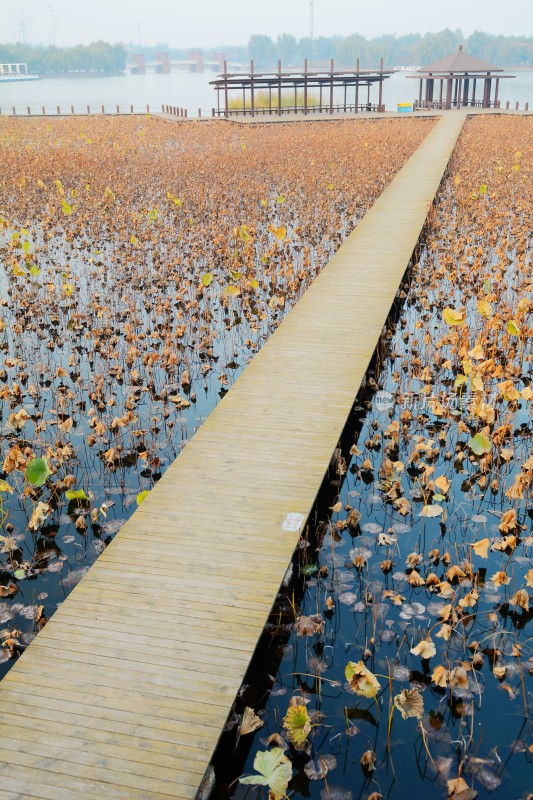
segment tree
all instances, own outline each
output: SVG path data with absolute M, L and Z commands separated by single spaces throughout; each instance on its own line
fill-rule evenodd
M 255 65 L 263 67 L 273 66 L 276 59 L 276 51 L 275 46 L 271 38 L 267 35 L 255 34 L 250 37 L 248 44 L 248 51 L 250 59 L 254 60 Z

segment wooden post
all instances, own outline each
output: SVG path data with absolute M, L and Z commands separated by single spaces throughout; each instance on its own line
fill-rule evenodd
M 330 66 L 330 102 L 329 106 L 330 106 L 329 110 L 331 115 L 333 112 L 333 104 L 334 82 L 334 59 L 331 59 Z
M 251 104 L 251 116 L 254 117 L 255 115 L 255 108 L 254 85 L 254 62 L 252 59 L 250 62 L 250 72 Z
M 525 111 L 528 111 L 529 109 L 529 102 L 526 102 L 524 108 Z
M 379 90 L 378 107 L 378 111 L 381 111 L 382 103 L 382 98 L 383 78 L 384 60 L 382 56 L 380 59 L 380 71 Z
M 519 103 L 520 102 L 516 101 L 515 106 L 515 110 L 519 110 Z
M 278 61 L 278 116 L 281 116 L 281 79 L 282 63 L 280 58 Z
M 74 107 L 75 106 L 71 105 L 71 114 L 74 114 Z
M 90 107 L 88 104 L 86 108 L 87 111 L 87 115 L 91 114 L 90 113 Z
M 446 104 L 446 108 L 449 109 L 451 108 L 452 100 L 452 89 L 453 79 L 448 77 L 447 82 Z
M 163 114 L 164 112 L 165 114 L 165 104 L 162 104 L 161 110 Z M 168 114 L 168 105 L 166 108 Z
M 105 108 L 103 104 L 102 103 L 101 109 L 101 113 L 104 114 L 105 114 Z
M 133 114 L 134 112 L 134 110 L 133 105 L 130 105 L 130 113 Z
M 505 105 L 506 110 L 509 110 L 509 101 L 506 101 L 506 107 Z
M 56 108 L 58 116 L 59 114 L 60 116 L 61 111 L 60 110 L 60 106 L 57 106 Z
M 323 93 L 323 85 L 324 84 L 320 83 L 320 90 L 319 109 L 319 113 L 322 113 Z
M 45 112 L 45 106 L 42 106 L 42 113 L 44 116 Z
M 348 83 L 344 82 L 344 103 L 343 108 L 344 112 L 346 112 L 347 100 L 347 84 Z
M 477 81 L 475 77 L 473 80 L 472 95 L 472 105 L 475 105 L 476 85 Z
M 497 77 L 495 83 L 495 91 L 494 106 L 498 108 L 498 104 L 499 86 L 499 77 Z
M 198 108 L 198 118 L 201 118 L 202 116 L 202 109 L 200 108 Z
M 269 114 L 272 114 L 272 85 L 273 84 L 269 83 Z
M 229 114 L 228 94 L 227 71 L 227 62 L 228 61 L 224 60 L 223 67 L 224 71 L 223 75 L 224 79 L 224 99 L 225 105 L 224 114 L 225 118 L 228 118 Z
M 27 114 L 30 115 L 31 115 L 31 110 L 29 105 L 27 108 Z
M 357 75 L 356 79 L 355 100 L 355 105 L 356 107 L 355 110 L 357 114 L 359 110 L 358 108 L 359 102 L 359 80 L 360 64 L 360 60 L 358 57 L 356 60 L 356 69 Z
M 149 104 L 147 104 L 146 109 L 146 113 L 149 114 L 150 114 L 150 108 Z
M 439 100 L 439 106 L 442 110 L 443 92 L 443 80 L 441 77 L 440 81 Z
M 13 105 L 12 110 L 13 115 L 16 115 L 16 110 L 14 106 Z
M 461 109 L 461 99 L 462 83 L 462 79 L 458 79 L 457 84 L 457 109 Z
M 308 111 L 308 83 L 307 79 L 308 65 L 308 60 L 307 57 L 304 61 L 304 115 L 307 115 Z
M 297 84 L 295 81 L 294 86 L 294 112 L 296 115 L 298 110 L 297 105 Z
M 423 78 L 420 78 L 419 97 L 419 104 L 421 107 L 422 101 L 423 83 Z

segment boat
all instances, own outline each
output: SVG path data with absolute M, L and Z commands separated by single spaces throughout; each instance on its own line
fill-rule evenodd
M 0 64 L 0 82 L 5 82 L 10 83 L 24 81 L 30 81 L 37 80 L 41 77 L 34 73 L 29 73 L 27 63 Z

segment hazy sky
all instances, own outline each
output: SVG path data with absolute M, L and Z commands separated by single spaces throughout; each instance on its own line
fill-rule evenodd
M 48 38 L 47 12 L 41 10 L 46 6 L 52 7 L 56 20 L 56 43 L 65 45 L 88 42 L 99 38 L 109 41 L 138 41 L 140 28 L 142 42 L 149 44 L 165 41 L 172 46 L 209 46 L 221 44 L 245 44 L 252 33 L 265 33 L 275 38 L 281 32 L 291 33 L 298 38 L 309 35 L 309 0 L 165 0 L 0 0 L 0 41 L 16 39 L 17 21 L 25 19 L 29 39 L 35 42 L 41 24 L 42 39 Z M 314 0 L 314 36 L 357 33 L 370 37 L 380 34 L 437 31 L 446 27 L 459 28 L 467 35 L 478 29 L 491 33 L 533 35 L 533 4 L 531 0 L 374 0 Z

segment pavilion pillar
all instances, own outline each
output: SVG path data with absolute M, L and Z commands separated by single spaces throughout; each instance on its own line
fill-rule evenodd
M 227 118 L 229 115 L 228 89 L 227 63 L 226 60 L 224 60 L 223 68 L 224 70 L 224 97 L 225 105 L 224 116 Z
M 330 66 L 330 101 L 329 106 L 330 114 L 334 113 L 333 112 L 333 106 L 334 84 L 334 59 L 331 59 Z
M 463 95 L 463 105 L 467 106 L 468 104 L 469 81 L 469 80 L 470 79 L 466 78 L 465 78 L 463 82 L 464 86 Z
M 370 81 L 368 81 L 367 86 L 367 105 L 366 110 L 368 111 L 372 110 L 370 108 Z
M 357 58 L 356 63 L 356 70 L 357 74 L 356 78 L 355 99 L 355 110 L 357 114 L 358 112 L 359 98 L 359 80 L 360 62 L 359 58 Z
M 297 114 L 297 109 L 298 111 L 297 104 L 297 84 L 295 81 L 294 86 L 294 106 L 295 114 Z
M 477 82 L 475 77 L 473 80 L 472 99 L 472 105 L 475 105 L 476 88 L 476 84 Z
M 419 97 L 419 104 L 421 107 L 422 103 L 422 99 L 423 85 L 423 78 L 420 78 Z
M 345 81 L 344 86 L 344 104 L 343 108 L 344 112 L 346 112 L 347 100 L 347 84 Z
M 273 84 L 269 83 L 269 113 L 271 116 L 272 112 L 272 85 Z
M 322 113 L 323 94 L 323 86 L 321 82 L 320 84 L 320 96 L 319 103 L 320 113 Z
M 440 80 L 439 100 L 439 106 L 442 110 L 443 92 L 443 86 L 444 82 L 442 78 Z
M 484 109 L 490 107 L 490 101 L 491 81 L 489 77 L 484 79 L 483 107 Z
M 495 83 L 495 88 L 494 107 L 496 108 L 498 107 L 498 103 L 499 85 L 499 78 L 496 78 Z
M 308 111 L 308 82 L 307 78 L 308 66 L 308 59 L 305 59 L 304 62 L 304 115 L 307 115 Z
M 452 91 L 453 79 L 448 77 L 447 81 L 446 102 L 446 108 L 450 110 L 452 103 Z
M 282 70 L 281 63 L 281 59 L 279 59 L 278 62 L 278 112 L 277 110 L 278 116 L 281 116 L 281 68 Z
M 379 87 L 378 110 L 381 111 L 382 103 L 382 96 L 383 80 L 383 76 L 382 76 L 384 65 L 384 60 L 382 56 L 380 59 L 380 70 Z
M 463 83 L 462 79 L 458 79 L 457 86 L 457 108 L 460 109 L 461 107 L 461 101 L 462 83 Z
M 254 117 L 255 115 L 255 109 L 254 86 L 254 62 L 252 59 L 250 62 L 250 74 L 251 82 L 250 80 L 251 92 L 251 116 Z

